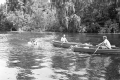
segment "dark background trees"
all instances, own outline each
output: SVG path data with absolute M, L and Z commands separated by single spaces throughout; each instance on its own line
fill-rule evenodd
M 98 33 L 119 33 L 120 31 L 120 7 L 120 1 L 118 0 L 7 0 L 6 4 L 5 5 L 1 5 L 1 21 L 0 19 L 1 23 L 5 28 L 2 28 L 6 30 L 11 30 L 11 28 L 15 28 L 17 30 L 21 29 L 27 31 L 35 31 L 33 30 L 42 31 L 52 31 L 71 32 L 79 32 Z M 9 26 L 6 25 L 10 24 L 9 25 Z

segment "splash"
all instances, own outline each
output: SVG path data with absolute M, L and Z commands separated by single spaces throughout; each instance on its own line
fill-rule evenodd
M 34 42 L 28 42 L 28 46 L 29 45 L 37 49 L 47 50 L 48 51 L 52 50 L 52 46 L 51 42 L 55 37 L 52 35 L 53 36 L 49 35 L 51 36 L 47 36 L 39 38 L 34 38 Z

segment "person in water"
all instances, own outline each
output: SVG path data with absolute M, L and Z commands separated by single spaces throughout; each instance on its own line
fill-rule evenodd
M 105 49 L 111 49 L 111 45 L 108 39 L 107 40 L 107 36 L 103 36 L 103 40 L 105 40 L 103 42 L 97 45 L 98 46 L 100 46 L 100 48 Z
M 37 41 L 36 40 L 32 38 L 28 43 L 30 45 L 37 45 Z
M 62 38 L 61 36 L 61 42 L 66 43 L 64 42 L 68 42 L 65 36 L 65 33 Z

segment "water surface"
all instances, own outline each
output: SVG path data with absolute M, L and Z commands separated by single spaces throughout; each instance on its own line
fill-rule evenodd
M 1 62 L 0 69 L 0 80 L 119 80 L 120 72 L 120 56 L 118 55 L 94 55 L 75 53 L 70 50 L 71 49 L 58 48 L 53 46 L 51 42 L 53 40 L 60 40 L 60 37 L 64 34 L 62 33 L 49 33 L 51 32 L 45 33 L 35 33 L 25 32 L 21 33 L 17 32 L 7 32 L 9 33 L 0 34 L 0 64 Z M 102 41 L 102 37 L 103 35 L 107 35 L 111 43 L 112 44 L 117 46 L 120 47 L 120 43 L 119 38 L 120 40 L 120 35 L 118 34 L 66 34 L 68 41 L 73 42 L 80 42 L 84 43 L 89 42 L 94 45 L 95 45 Z M 28 40 L 29 42 L 31 38 L 39 39 L 39 45 L 35 46 L 28 45 Z

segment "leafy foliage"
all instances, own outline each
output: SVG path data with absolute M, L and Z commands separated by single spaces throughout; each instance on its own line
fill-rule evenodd
M 55 10 L 51 10 L 49 3 L 44 2 L 44 0 L 8 0 L 7 7 L 7 20 L 13 23 L 15 29 L 16 28 L 18 31 L 21 27 L 22 30 L 27 30 L 29 31 L 38 29 L 37 30 L 39 31 L 48 29 L 47 27 L 51 25 L 51 26 L 54 25 L 54 24 L 56 20 L 55 13 L 56 12 Z
M 69 0 L 52 0 L 52 5 L 56 7 L 57 9 L 57 16 L 59 20 L 59 23 L 62 29 L 62 31 L 77 32 L 78 32 L 78 28 L 80 27 L 81 20 L 80 16 L 76 15 L 75 12 L 75 6 L 73 2 Z
M 7 20 L 6 17 L 6 13 L 5 15 L 3 8 L 4 10 L 4 5 L 1 5 L 0 10 L 0 31 L 9 31 L 13 25 L 12 24 L 12 23 Z
M 120 14 L 119 16 L 120 10 L 118 9 L 117 9 L 120 5 L 119 6 L 120 1 L 118 0 L 7 0 L 6 8 L 5 10 L 5 6 L 1 8 L 0 17 L 1 26 L 0 30 L 9 30 L 13 29 L 13 28 L 17 30 L 21 29 L 27 31 L 37 30 L 38 31 L 52 31 L 71 32 L 79 32 L 98 33 L 116 33 L 120 32 Z

